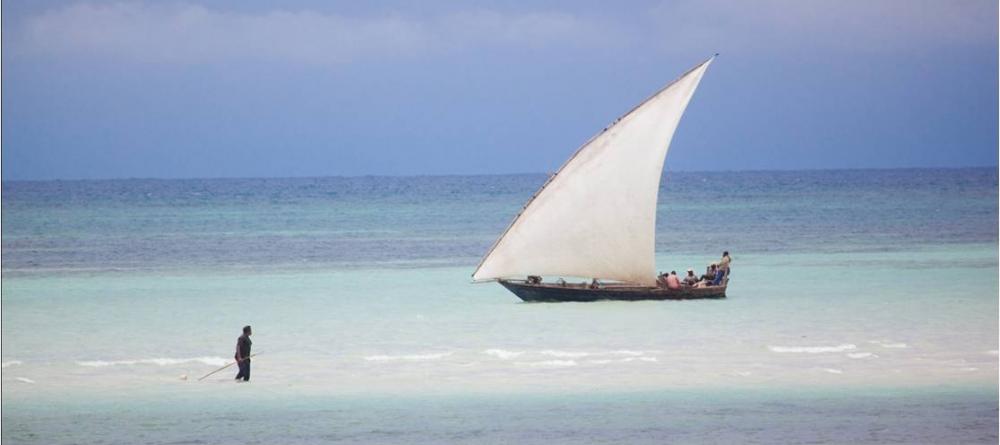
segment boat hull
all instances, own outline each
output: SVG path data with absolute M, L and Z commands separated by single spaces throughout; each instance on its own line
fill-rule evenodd
M 498 282 L 525 302 L 589 302 L 607 300 L 632 301 L 651 300 L 680 300 L 703 299 L 719 299 L 726 298 L 726 285 L 697 288 L 669 289 L 654 287 L 610 286 L 605 286 L 595 289 L 579 285 L 537 284 L 501 280 Z

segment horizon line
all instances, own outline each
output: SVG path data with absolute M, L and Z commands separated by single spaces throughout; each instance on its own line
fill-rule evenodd
M 262 179 L 311 179 L 334 178 L 409 178 L 432 177 L 511 176 L 534 175 L 551 175 L 555 172 L 504 172 L 502 173 L 458 173 L 394 174 L 321 175 L 257 176 L 188 176 L 164 177 L 146 176 L 83 178 L 13 179 L 1 179 L 0 183 L 27 182 L 75 182 L 98 181 L 127 181 L 150 180 L 168 181 L 175 180 L 239 180 Z M 806 172 L 839 171 L 880 171 L 903 170 L 957 170 L 980 169 L 994 169 L 1000 171 L 1000 165 L 969 165 L 963 166 L 929 167 L 924 166 L 904 167 L 855 167 L 750 169 L 700 170 L 663 170 L 664 174 L 682 173 L 709 174 L 727 173 Z

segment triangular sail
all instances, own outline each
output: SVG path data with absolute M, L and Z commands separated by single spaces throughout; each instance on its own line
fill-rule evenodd
M 591 277 L 647 285 L 655 285 L 655 221 L 659 185 L 665 157 L 675 130 L 688 103 L 712 59 L 709 59 L 689 71 L 616 121 L 581 147 L 535 195 L 496 242 L 473 274 L 474 281 L 504 278 L 522 278 L 528 275 Z

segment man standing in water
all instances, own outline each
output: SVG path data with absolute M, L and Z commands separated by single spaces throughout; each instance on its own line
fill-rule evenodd
M 252 333 L 251 326 L 243 326 L 242 332 L 244 333 L 238 338 L 236 349 L 235 357 L 239 370 L 235 378 L 236 381 L 249 381 L 250 375 L 250 358 L 252 342 L 249 337 L 250 337 Z

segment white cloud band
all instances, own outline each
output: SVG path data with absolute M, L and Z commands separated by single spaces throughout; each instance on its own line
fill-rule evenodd
M 352 17 L 312 11 L 275 10 L 255 13 L 224 11 L 191 4 L 158 5 L 143 3 L 122 3 L 100 4 L 81 3 L 50 10 L 27 19 L 16 35 L 14 48 L 16 53 L 105 55 L 154 62 L 195 62 L 240 59 L 282 59 L 295 62 L 335 64 L 372 56 L 412 56 L 486 46 L 544 47 L 550 45 L 595 45 L 615 36 L 609 25 L 570 14 L 533 12 L 512 14 L 483 10 L 466 11 L 425 18 L 389 14 L 367 17 Z

